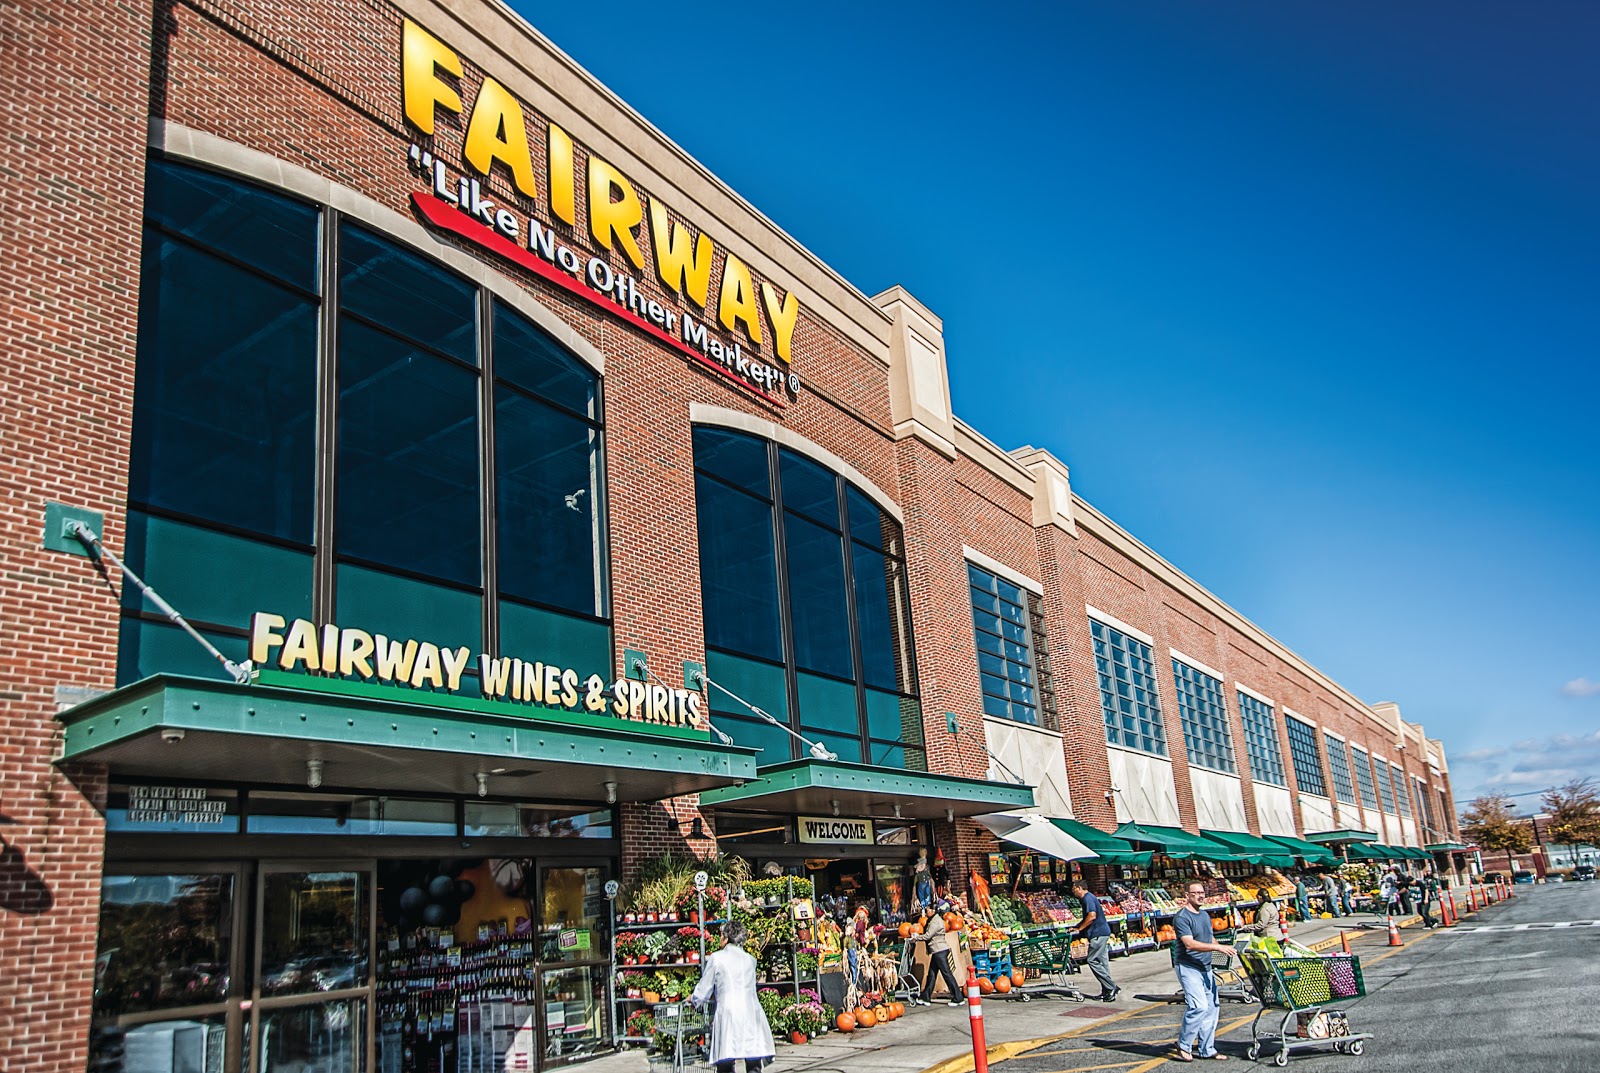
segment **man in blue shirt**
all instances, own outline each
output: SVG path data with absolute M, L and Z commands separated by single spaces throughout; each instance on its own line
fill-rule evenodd
M 1189 881 L 1185 893 L 1185 907 L 1177 913 L 1173 923 L 1179 948 L 1175 953 L 1174 965 L 1184 994 L 1186 1009 L 1182 1022 L 1177 1047 L 1177 1059 L 1192 1062 L 1197 1050 L 1201 1058 L 1226 1059 L 1216 1049 L 1215 1034 L 1219 1013 L 1219 1006 L 1216 981 L 1212 966 L 1211 953 L 1233 954 L 1232 948 L 1215 942 L 1210 916 L 1201 909 L 1206 890 L 1199 881 Z
M 1080 878 L 1073 881 L 1071 890 L 1083 903 L 1083 919 L 1074 931 L 1074 937 L 1088 939 L 1088 966 L 1102 987 L 1102 992 L 1097 1001 L 1113 1002 L 1121 991 L 1114 982 L 1109 971 L 1109 944 L 1111 933 L 1105 913 L 1098 898 L 1089 891 L 1084 880 Z

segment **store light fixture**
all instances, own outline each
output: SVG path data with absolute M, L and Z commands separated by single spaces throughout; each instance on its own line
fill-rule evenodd
M 606 793 L 606 804 L 613 805 L 617 803 L 617 796 L 618 784 L 614 781 L 605 781 L 604 786 Z
M 837 818 L 840 814 L 840 802 L 836 799 L 831 800 L 832 815 Z
M 309 787 L 315 789 L 321 787 L 323 780 L 324 760 L 314 758 L 306 760 L 307 782 Z
M 477 790 L 477 795 L 481 798 L 487 796 L 488 792 L 489 773 L 479 770 L 475 775 Z
M 947 822 L 954 822 L 955 816 L 954 811 L 952 807 L 947 807 L 945 810 L 945 817 Z
M 893 812 L 894 818 L 898 820 L 903 818 L 902 813 L 901 806 L 898 802 L 893 805 Z

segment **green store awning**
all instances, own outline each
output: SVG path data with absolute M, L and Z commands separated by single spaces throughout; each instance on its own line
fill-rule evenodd
M 1293 855 L 1287 852 L 1282 846 L 1245 832 L 1226 832 L 1202 828 L 1201 835 L 1249 857 L 1252 862 L 1274 868 L 1293 868 L 1296 862 Z
M 701 806 L 736 805 L 765 812 L 826 816 L 834 813 L 835 802 L 840 816 L 865 818 L 944 819 L 949 812 L 962 817 L 1034 807 L 1035 803 L 1032 786 L 931 774 L 919 771 L 813 759 L 804 759 L 760 768 L 751 781 L 700 794 Z
M 1366 861 L 1387 861 L 1395 858 L 1391 847 L 1380 844 L 1371 844 L 1353 843 L 1348 846 L 1346 851 L 1348 859 Z
M 1153 825 L 1142 825 L 1129 822 L 1120 825 L 1114 834 L 1130 842 L 1140 842 L 1160 847 L 1166 855 L 1175 859 L 1195 858 L 1213 861 L 1251 861 L 1250 855 L 1241 853 L 1203 836 L 1182 829 Z
M 1414 847 L 1399 847 L 1406 856 L 1413 859 L 1428 861 L 1432 860 L 1432 855 L 1424 850 Z
M 1425 850 L 1430 853 L 1465 852 L 1471 851 L 1472 847 L 1458 842 L 1442 842 L 1425 845 Z
M 1375 832 L 1352 829 L 1342 829 L 1326 832 L 1307 832 L 1304 838 L 1310 842 L 1320 844 L 1363 843 L 1374 843 L 1379 838 Z
M 1327 848 L 1309 841 L 1290 836 L 1267 835 L 1267 839 L 1288 849 L 1308 866 L 1317 865 L 1332 865 L 1338 862 L 1338 856 Z
M 647 801 L 705 791 L 756 778 L 755 749 L 715 744 L 693 731 L 527 707 L 512 715 L 459 696 L 392 689 L 382 692 L 237 683 L 161 674 L 76 705 L 56 717 L 63 727 L 60 762 L 83 761 L 106 765 L 113 778 L 308 785 L 308 760 L 321 760 L 321 782 L 327 786 L 404 794 L 410 792 L 476 794 L 478 772 L 487 775 L 489 794 L 549 801 L 594 801 L 606 798 L 605 783 L 614 783 L 618 800 Z
M 1149 851 L 1139 852 L 1127 841 L 1076 820 L 1067 818 L 1052 818 L 1051 822 L 1067 834 L 1078 840 L 1096 853 L 1096 857 L 1083 863 L 1106 865 L 1148 866 L 1153 854 Z

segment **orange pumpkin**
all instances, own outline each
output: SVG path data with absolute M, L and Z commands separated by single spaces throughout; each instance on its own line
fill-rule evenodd
M 914 923 L 910 925 L 910 935 L 922 935 L 924 930 L 922 925 L 919 923 Z
M 898 930 L 899 937 L 906 940 L 912 933 L 912 925 L 908 923 L 900 923 Z
M 995 985 L 986 977 L 979 976 L 978 979 L 978 987 L 981 994 L 992 994 L 995 990 Z
M 836 1026 L 839 1031 L 846 1033 L 852 1032 L 856 1028 L 857 1024 L 856 1019 L 852 1013 L 847 1011 L 839 1013 L 836 1019 Z
M 866 1028 L 876 1027 L 878 1019 L 875 1013 L 871 1010 L 864 1007 L 858 1007 L 855 1012 L 855 1018 L 859 1027 Z
M 896 1016 L 897 1018 L 905 1015 L 906 1011 L 905 1003 L 896 1001 L 892 1004 L 895 1010 Z
M 1026 975 L 1025 970 L 1019 968 L 1014 970 L 1011 977 L 1013 987 L 1023 987 L 1026 981 Z
M 877 1009 L 880 1016 L 880 1021 L 891 1021 L 896 1020 L 898 1016 L 892 1003 L 886 1003 Z
M 994 980 L 994 991 L 1000 994 L 1006 994 L 1010 992 L 1012 988 L 1012 982 L 1010 976 L 1001 975 Z

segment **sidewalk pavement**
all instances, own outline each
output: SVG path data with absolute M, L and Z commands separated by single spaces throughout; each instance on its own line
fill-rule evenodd
M 851 1073 L 970 1073 L 974 1065 L 967 1007 L 950 1008 L 941 1001 L 930 1007 L 912 1007 L 901 1020 L 848 1034 L 832 1032 L 804 1046 L 779 1045 L 776 1060 L 766 1068 L 774 1073 L 800 1073 L 847 1070 Z M 1112 959 L 1111 971 L 1122 993 L 1114 1004 L 1102 1004 L 1092 1001 L 1098 986 L 1087 971 L 1072 979 L 1090 998 L 1083 1004 L 1043 997 L 1025 1003 L 986 996 L 982 1007 L 991 1062 L 1075 1031 L 1085 1030 L 1160 1002 L 1180 1001 L 1167 947 Z M 1290 926 L 1290 939 L 1320 952 L 1340 948 L 1340 932 L 1386 931 L 1385 916 L 1365 912 L 1337 919 L 1308 921 Z M 582 1064 L 583 1073 L 646 1073 L 648 1062 L 641 1051 L 633 1050 Z M 1395 918 L 1400 928 L 1421 928 L 1420 917 Z M 1464 887 L 1456 890 L 1456 905 L 1465 914 Z

